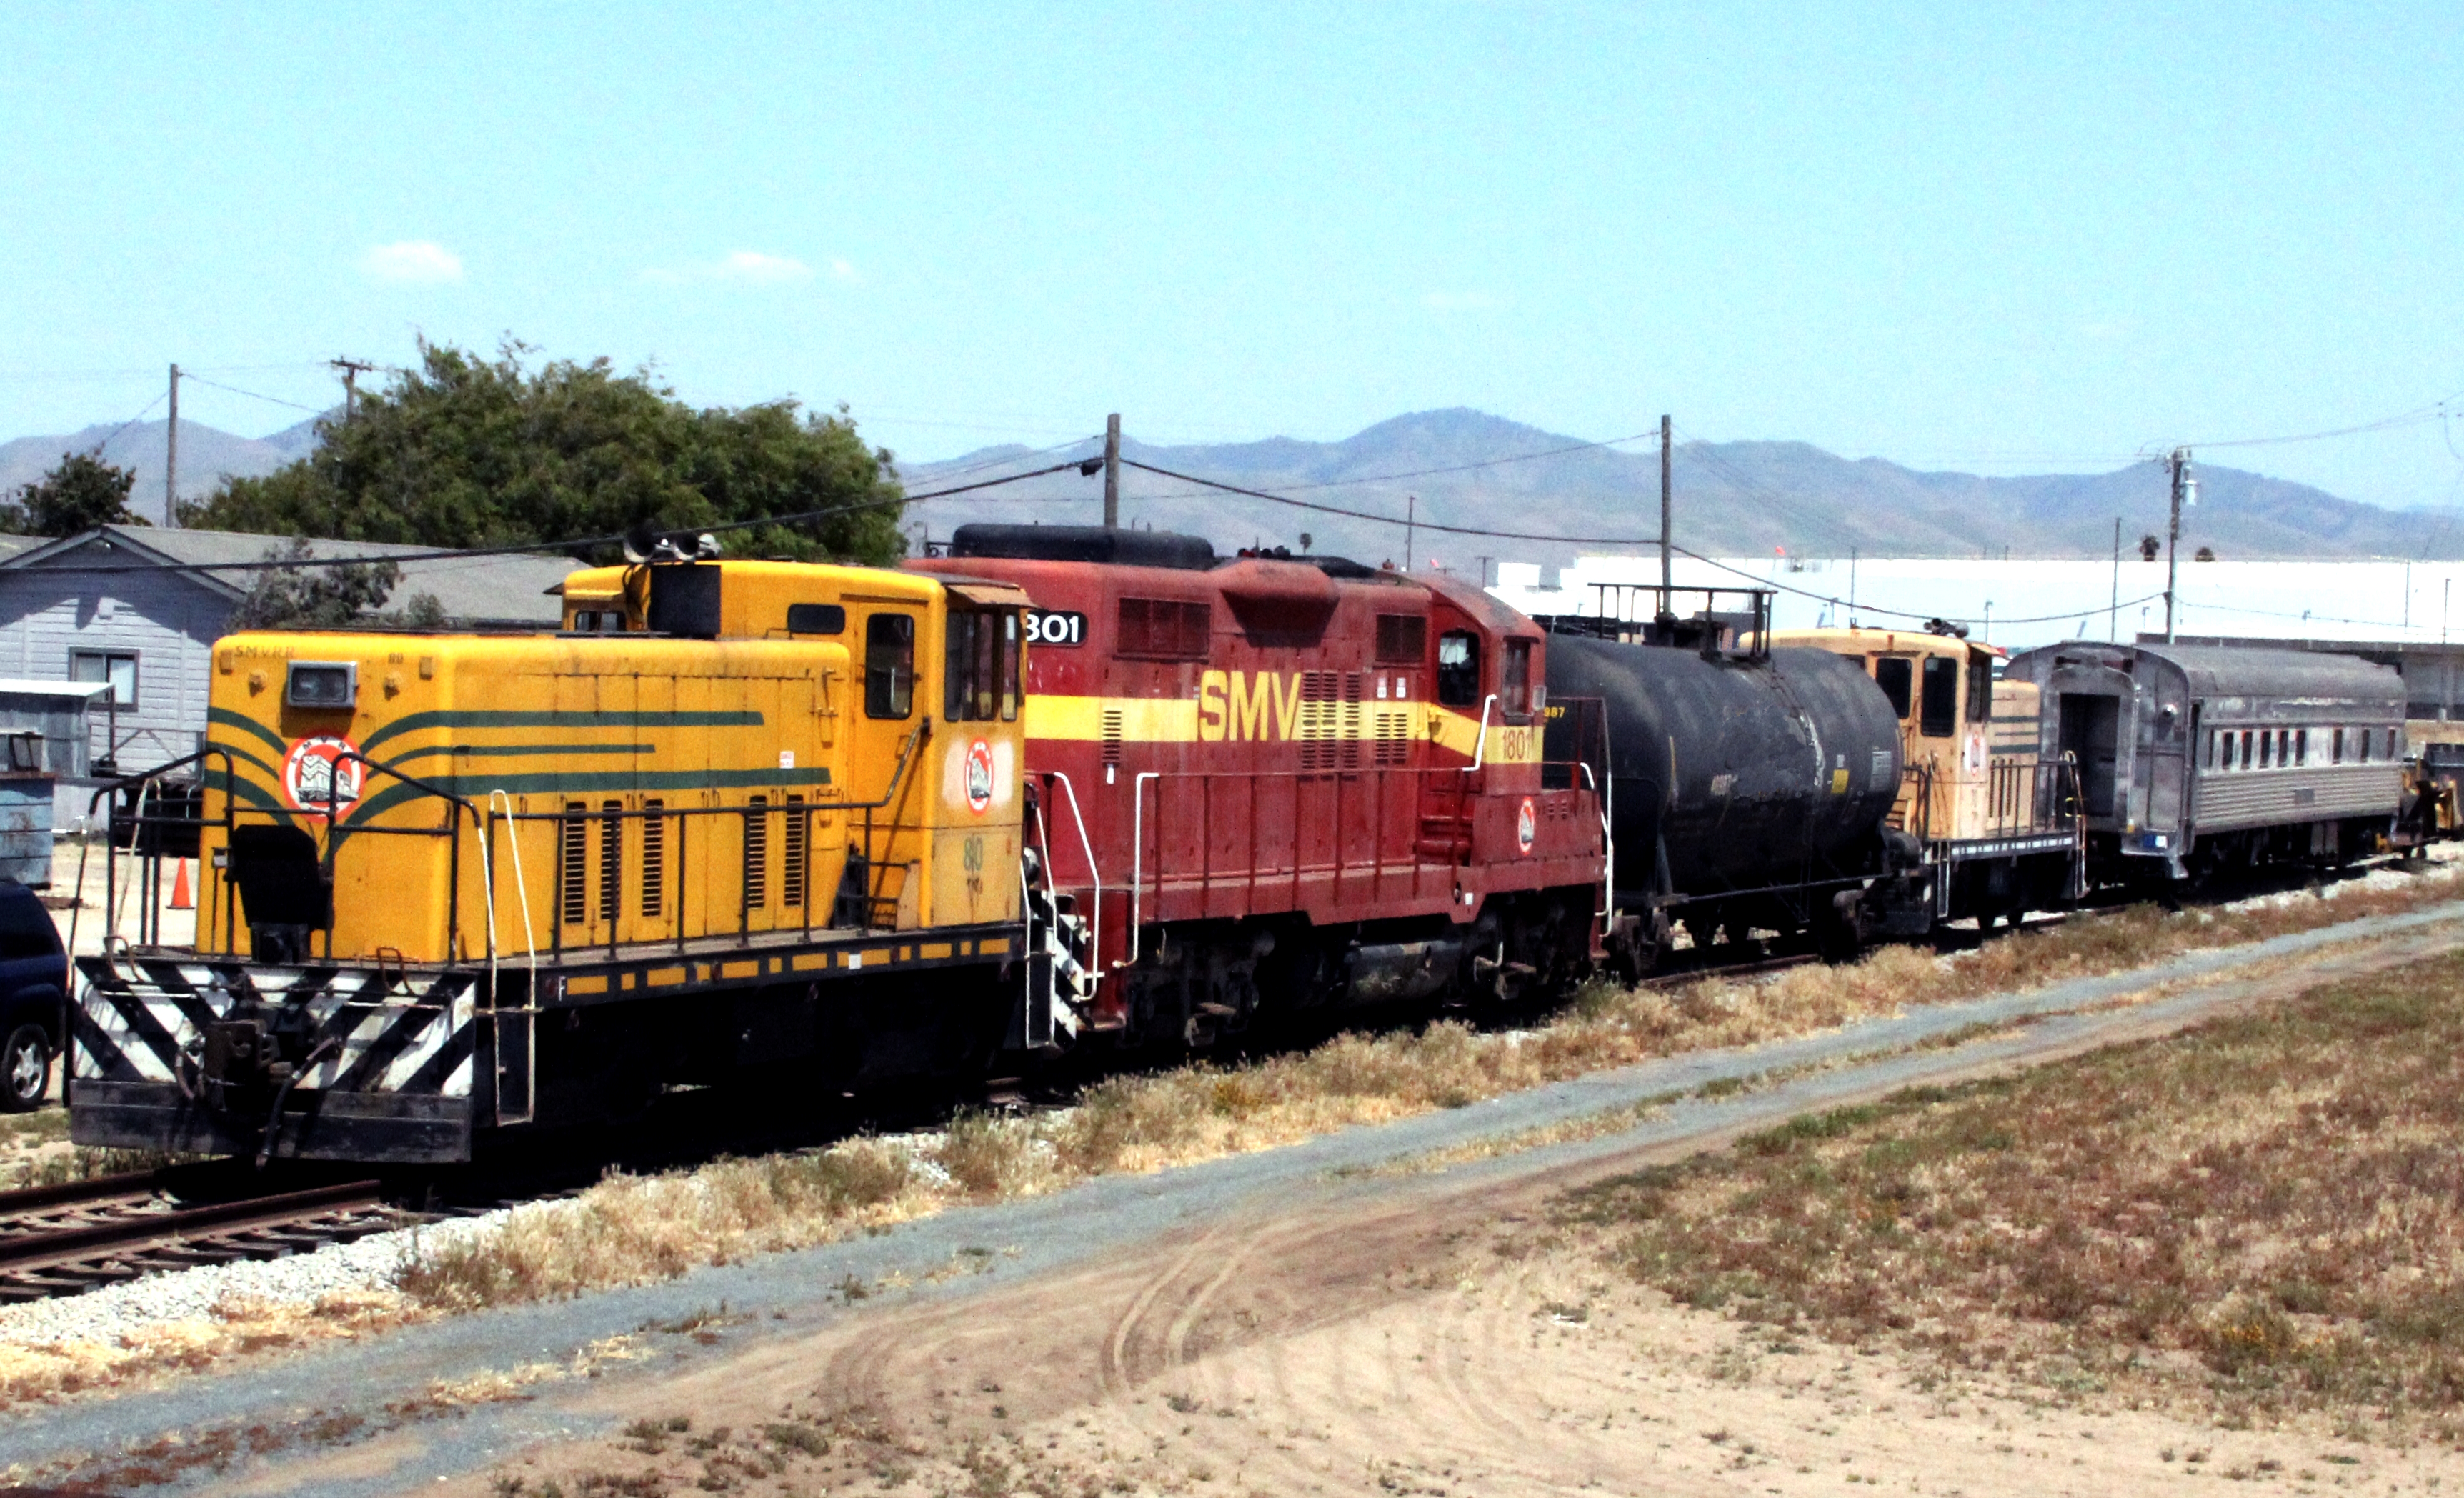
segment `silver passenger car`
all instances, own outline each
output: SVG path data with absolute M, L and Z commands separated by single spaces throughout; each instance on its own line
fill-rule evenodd
M 2403 799 L 2404 689 L 2395 670 L 2353 657 L 2296 650 L 2074 641 L 2013 656 L 2005 674 L 2041 687 L 2043 752 L 2076 756 L 2094 880 L 2187 879 L 2227 864 L 2291 860 L 2340 863 L 2379 849 Z

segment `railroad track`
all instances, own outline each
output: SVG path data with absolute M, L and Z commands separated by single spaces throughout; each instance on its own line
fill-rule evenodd
M 403 1216 L 386 1206 L 381 1182 L 364 1180 L 272 1195 L 185 1204 L 171 1197 L 162 1175 L 148 1172 L 0 1193 L 0 1303 L 14 1303 L 77 1293 L 173 1269 L 283 1257 L 401 1225 Z

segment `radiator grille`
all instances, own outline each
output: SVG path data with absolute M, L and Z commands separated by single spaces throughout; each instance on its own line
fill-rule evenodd
M 767 869 L 768 798 L 764 796 L 750 797 L 744 822 L 742 889 L 745 909 L 763 909 L 767 903 Z
M 588 917 L 587 880 L 588 806 L 585 802 L 566 802 L 559 844 L 560 904 L 561 920 L 567 924 L 583 924 Z
M 807 832 L 806 797 L 790 793 L 785 799 L 786 810 L 782 832 L 781 906 L 796 910 L 803 905 L 808 878 L 806 863 Z
M 647 814 L 643 822 L 641 867 L 642 884 L 640 907 L 642 917 L 657 919 L 663 913 L 664 849 L 666 824 L 659 814 L 663 809 L 663 800 L 650 798 L 643 804 Z

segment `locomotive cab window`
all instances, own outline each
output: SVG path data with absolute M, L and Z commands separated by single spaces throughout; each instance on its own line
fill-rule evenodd
M 1928 656 L 1922 661 L 1921 731 L 1925 737 L 1946 738 L 1954 736 L 1957 730 L 1958 692 L 1958 663 L 1949 657 Z
M 837 635 L 845 631 L 846 624 L 846 608 L 838 604 L 791 604 L 786 610 L 786 631 L 791 634 Z
M 1984 728 L 1989 724 L 1991 715 L 1992 668 L 1991 658 L 1982 651 L 1970 654 L 1968 666 L 1966 718 L 1970 727 Z
M 868 718 L 903 719 L 912 715 L 915 664 L 915 619 L 904 613 L 876 613 L 867 620 L 865 670 L 865 711 Z
M 1479 637 L 1470 631 L 1450 631 L 1441 635 L 1439 642 L 1437 676 L 1438 699 L 1441 705 L 1458 707 L 1476 706 L 1482 702 Z
M 945 717 L 952 721 L 1015 719 L 1018 708 L 1019 616 L 1015 610 L 953 609 L 948 616 L 945 668 Z
M 1510 639 L 1502 643 L 1500 708 L 1502 714 L 1513 717 L 1527 716 L 1540 705 L 1533 701 L 1530 667 L 1531 641 Z
M 1913 663 L 1906 657 L 1882 657 L 1874 662 L 1874 675 L 1876 682 L 1891 704 L 1895 716 L 1903 720 L 1909 716 L 1913 676 Z

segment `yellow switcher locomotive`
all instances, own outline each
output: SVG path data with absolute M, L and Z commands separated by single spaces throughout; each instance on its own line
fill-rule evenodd
M 195 946 L 123 945 L 83 960 L 69 1088 L 77 1143 L 287 1157 L 452 1162 L 491 1128 L 587 1122 L 629 1112 L 661 1088 L 778 1063 L 813 1090 L 856 1086 L 866 1066 L 911 1072 L 979 1063 L 989 1046 L 1037 1034 L 1075 965 L 1022 855 L 1023 593 L 1009 586 L 872 569 L 731 561 L 656 563 L 589 577 L 617 580 L 605 616 L 568 601 L 568 622 L 614 628 L 504 636 L 404 632 L 239 633 L 214 647 L 209 738 L 186 769 L 204 784 Z M 934 1002 L 910 997 L 932 969 Z

